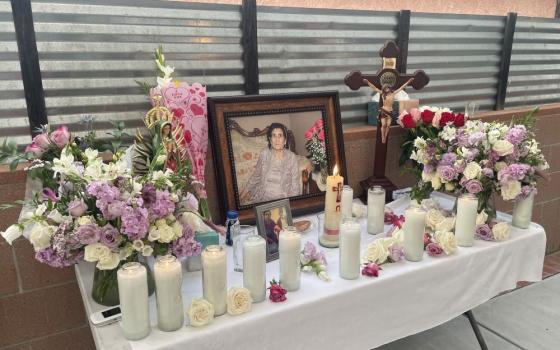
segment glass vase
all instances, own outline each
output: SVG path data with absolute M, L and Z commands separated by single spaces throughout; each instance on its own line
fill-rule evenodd
M 477 194 L 478 204 L 477 212 L 480 213 L 483 209 L 488 216 L 486 223 L 489 223 L 497 217 L 496 207 L 495 202 L 495 197 L 493 192 L 487 191 L 489 192 L 482 192 Z M 453 209 L 453 212 L 456 216 L 457 212 L 457 203 L 458 197 L 456 197 Z
M 122 260 L 116 268 L 112 270 L 101 270 L 95 267 L 92 289 L 92 299 L 99 304 L 106 306 L 114 306 L 119 304 L 119 296 L 117 278 L 117 270 L 123 265 L 128 262 L 137 261 L 144 265 L 147 271 L 148 287 L 148 292 L 151 296 L 155 291 L 155 284 L 152 270 L 143 257 L 139 259 L 138 257 L 131 257 L 126 260 Z

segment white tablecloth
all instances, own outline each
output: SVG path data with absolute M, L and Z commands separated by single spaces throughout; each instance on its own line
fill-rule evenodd
M 546 239 L 543 227 L 533 222 L 528 230 L 511 227 L 511 238 L 504 242 L 489 242 L 476 240 L 472 248 L 461 248 L 453 255 L 434 258 L 425 254 L 423 261 L 415 263 L 406 261 L 384 265 L 379 278 L 361 277 L 356 280 L 343 280 L 338 275 L 338 249 L 326 249 L 329 275 L 334 279 L 328 283 L 319 280 L 314 274 L 302 274 L 301 290 L 287 293 L 287 302 L 273 303 L 266 299 L 263 303 L 253 304 L 252 312 L 239 316 L 224 315 L 215 319 L 213 323 L 203 328 L 184 327 L 174 332 L 163 332 L 157 329 L 155 294 L 150 299 L 152 331 L 144 340 L 129 342 L 122 337 L 119 324 L 91 328 L 98 349 L 194 349 L 239 350 L 354 349 L 371 349 L 395 340 L 439 325 L 485 302 L 499 293 L 516 287 L 516 281 L 541 281 Z M 104 308 L 92 301 L 90 294 L 94 265 L 83 263 L 75 267 L 87 314 Z M 202 295 L 201 272 L 185 273 L 183 287 L 184 306 L 186 310 L 192 299 Z M 228 286 L 242 286 L 242 274 L 232 270 L 230 249 Z M 278 260 L 267 264 L 267 280 L 278 279 Z M 409 202 L 402 199 L 389 204 L 398 213 L 403 213 Z M 364 219 L 361 242 L 364 247 L 376 238 L 366 233 Z M 449 197 L 435 193 L 436 199 L 449 208 L 453 205 Z M 317 244 L 317 231 L 304 234 L 303 238 Z M 499 220 L 511 221 L 509 215 L 499 213 Z

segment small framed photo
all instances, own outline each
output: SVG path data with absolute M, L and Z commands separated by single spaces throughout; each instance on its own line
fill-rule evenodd
M 292 226 L 293 224 L 289 199 L 284 199 L 255 207 L 258 234 L 262 236 L 266 240 L 267 252 L 267 262 L 278 259 L 279 253 L 278 249 L 279 245 L 279 238 L 280 232 L 288 226 Z

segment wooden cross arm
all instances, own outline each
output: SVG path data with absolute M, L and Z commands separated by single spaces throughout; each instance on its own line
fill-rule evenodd
M 429 83 L 430 79 L 428 75 L 422 70 L 419 70 L 415 71 L 412 77 L 414 78 L 411 83 L 410 86 L 412 86 L 414 89 L 419 90 L 426 86 Z
M 364 86 L 368 85 L 363 81 L 368 77 L 363 75 L 360 71 L 353 71 L 346 75 L 346 76 L 344 80 L 345 84 L 353 90 L 357 90 Z

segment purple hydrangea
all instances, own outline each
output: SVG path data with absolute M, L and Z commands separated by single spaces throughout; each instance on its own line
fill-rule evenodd
M 176 240 L 171 243 L 171 252 L 177 257 L 183 257 L 196 256 L 200 254 L 202 249 L 201 244 L 194 239 L 194 231 L 189 225 L 185 225 L 183 229 L 183 234 L 180 238 Z
M 482 191 L 483 189 L 483 187 L 480 181 L 476 180 L 472 179 L 474 180 L 470 180 L 466 183 L 465 187 L 468 192 L 472 194 L 476 194 Z
M 481 225 L 477 225 L 476 227 L 475 236 L 480 239 L 488 241 L 492 241 L 494 240 L 492 231 L 489 225 L 487 224 L 483 224 Z
M 517 164 L 512 164 L 504 168 L 498 172 L 498 180 L 503 183 L 511 180 L 515 180 L 520 181 L 532 170 L 529 165 L 525 164 L 515 163 Z
M 514 145 L 517 145 L 521 143 L 524 139 L 526 135 L 526 130 L 525 126 L 521 125 L 514 125 L 507 133 L 505 139 Z
M 523 199 L 528 197 L 531 193 L 535 193 L 535 195 L 537 191 L 536 187 L 527 185 L 526 185 L 521 188 L 521 192 L 519 196 L 519 198 Z
M 480 151 L 479 150 L 475 148 L 476 149 L 470 149 L 468 153 L 466 154 L 465 159 L 466 162 L 470 162 L 474 160 L 478 155 Z
M 465 130 L 463 129 L 459 129 L 456 134 L 456 136 L 458 147 L 464 147 L 468 146 L 469 142 L 469 136 Z
M 66 254 L 63 256 L 56 254 L 52 247 L 47 248 L 36 252 L 35 257 L 39 262 L 47 264 L 52 267 L 61 268 L 71 266 L 78 262 L 78 261 L 82 260 L 84 254 L 83 250 L 78 251 L 74 254 Z
M 486 135 L 482 132 L 478 131 L 480 132 L 475 132 L 468 137 L 468 142 L 470 146 L 477 146 L 480 142 L 486 138 Z
M 457 159 L 457 158 L 456 154 L 452 153 L 446 153 L 442 155 L 442 160 L 441 158 L 440 164 L 444 165 L 448 165 L 450 166 L 454 164 Z
M 120 236 L 118 230 L 111 225 L 112 224 L 108 224 L 101 228 L 100 241 L 100 242 L 104 244 L 111 249 L 116 249 L 118 246 L 120 242 Z
M 175 202 L 171 201 L 169 192 L 167 190 L 163 191 L 156 191 L 156 199 L 149 207 L 150 214 L 152 218 L 158 219 L 163 218 L 170 214 L 172 214 L 175 210 Z
M 122 220 L 122 224 L 121 228 L 124 234 L 128 236 L 132 240 L 143 239 L 146 235 L 149 228 L 148 212 L 147 208 L 126 206 L 123 211 Z
M 109 220 L 113 220 L 122 215 L 123 205 L 120 196 L 120 192 L 118 188 L 110 185 L 104 182 L 99 181 L 95 181 L 88 185 L 86 189 L 87 193 L 97 198 L 96 205 L 97 208 L 100 209 L 104 217 Z
M 457 175 L 457 171 L 451 166 L 446 165 L 442 165 L 437 167 L 437 171 L 439 175 L 443 180 L 447 182 L 456 179 Z
M 149 207 L 156 201 L 156 190 L 155 186 L 151 183 L 147 183 L 143 185 L 141 192 L 141 196 L 146 206 Z
M 78 237 L 81 244 L 85 245 L 92 244 L 98 242 L 100 237 L 101 231 L 99 227 L 95 224 L 86 224 L 79 227 L 76 231 Z

